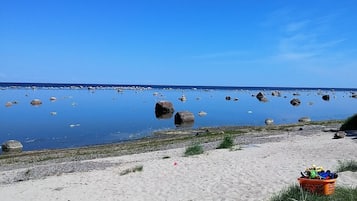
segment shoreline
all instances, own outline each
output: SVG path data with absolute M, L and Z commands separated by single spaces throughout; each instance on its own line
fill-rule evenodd
M 188 139 L 159 146 L 152 144 L 145 147 L 136 147 L 131 143 L 132 153 L 115 150 L 115 154 L 109 155 L 95 155 L 98 157 L 69 157 L 30 162 L 8 164 L 6 169 L 2 164 L 0 170 L 0 193 L 7 201 L 28 199 L 49 200 L 176 200 L 267 200 L 273 195 L 291 184 L 296 184 L 301 171 L 314 164 L 333 171 L 337 166 L 339 160 L 357 160 L 357 156 L 354 152 L 357 147 L 357 142 L 355 138 L 347 137 L 339 139 L 332 139 L 335 131 L 339 127 L 340 123 L 329 123 L 324 125 L 308 124 L 285 125 L 278 128 L 264 129 L 258 128 L 244 132 L 235 135 L 235 144 L 239 145 L 238 150 L 216 149 L 218 143 L 217 138 L 198 138 L 205 151 L 202 155 L 183 157 L 185 147 L 190 146 L 199 135 Z M 337 185 L 356 186 L 357 173 L 342 172 L 337 180 Z M 142 171 L 134 172 L 136 167 L 141 167 Z M 228 128 L 224 134 L 230 134 Z M 95 156 L 90 154 L 85 156 Z
M 87 146 L 83 147 L 63 149 L 42 150 L 34 151 L 25 151 L 21 153 L 9 154 L 4 154 L 0 155 L 0 172 L 9 170 L 26 168 L 36 166 L 86 161 L 87 160 L 99 159 L 144 153 L 155 151 L 161 151 L 186 147 L 196 143 L 202 144 L 205 151 L 213 150 L 223 138 L 227 135 L 233 136 L 236 145 L 241 146 L 248 146 L 252 144 L 262 144 L 272 142 L 279 142 L 285 140 L 287 136 L 294 135 L 308 136 L 317 131 L 322 131 L 333 134 L 340 127 L 341 121 L 335 120 L 327 121 L 303 123 L 299 123 L 283 125 L 259 126 L 238 126 L 210 127 L 197 129 L 179 130 L 166 130 L 155 133 L 155 137 L 146 138 L 133 141 L 100 145 Z M 82 168 L 75 168 L 71 170 L 62 170 L 54 171 L 57 173 L 74 172 Z M 36 175 L 32 178 L 40 178 L 46 176 L 50 176 L 56 173 L 46 173 L 45 175 Z M 87 170 L 96 169 L 96 167 L 92 167 Z M 99 167 L 104 168 L 110 165 Z
M 20 153 L 4 153 L 0 154 L 0 171 L 5 164 L 28 163 L 34 163 L 44 161 L 50 161 L 56 159 L 67 161 L 70 160 L 82 160 L 131 154 L 175 148 L 184 147 L 189 142 L 193 140 L 207 143 L 208 142 L 213 143 L 223 139 L 224 135 L 231 135 L 236 138 L 236 141 L 242 144 L 246 144 L 253 143 L 260 139 L 256 137 L 274 135 L 278 132 L 284 131 L 288 132 L 303 129 L 303 127 L 310 129 L 314 127 L 320 127 L 328 131 L 336 132 L 339 128 L 343 121 L 341 120 L 328 120 L 326 121 L 316 121 L 301 123 L 261 126 L 230 126 L 208 127 L 193 129 L 171 129 L 154 132 L 152 136 L 130 141 L 126 141 L 122 142 L 87 146 L 71 148 L 35 150 L 31 151 L 23 151 Z

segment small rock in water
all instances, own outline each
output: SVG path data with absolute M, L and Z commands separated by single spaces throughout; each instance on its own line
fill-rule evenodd
M 187 100 L 186 96 L 184 95 L 183 95 L 178 99 L 183 102 Z
M 298 120 L 300 122 L 306 123 L 307 122 L 311 122 L 311 118 L 307 117 L 303 117 Z
M 53 116 L 57 115 L 57 112 L 51 112 L 49 113 Z
M 57 100 L 57 98 L 52 96 L 51 98 L 50 96 L 50 101 L 53 102 Z
M 39 99 L 34 99 L 31 101 L 31 105 L 36 106 L 38 106 L 42 104 L 42 101 Z
M 11 102 L 7 102 L 5 105 L 5 107 L 10 107 L 14 104 Z
M 269 119 L 269 118 L 265 120 L 265 124 L 268 125 L 273 125 L 274 124 L 274 120 L 273 119 Z
M 206 116 L 207 114 L 207 112 L 201 111 L 197 114 L 202 117 L 202 116 Z

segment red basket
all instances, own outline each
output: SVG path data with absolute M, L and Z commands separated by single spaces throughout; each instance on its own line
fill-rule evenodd
M 302 178 L 298 178 L 300 185 L 303 189 L 312 193 L 314 193 L 324 195 L 330 195 L 334 193 L 335 189 L 335 185 L 336 179 L 324 179 L 326 180 L 320 179 L 312 179 Z

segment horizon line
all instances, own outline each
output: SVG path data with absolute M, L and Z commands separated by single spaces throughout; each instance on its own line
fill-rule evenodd
M 63 82 L 63 83 L 58 82 L 54 83 L 48 82 L 0 82 L 0 86 L 4 86 L 9 87 L 14 86 L 29 87 L 33 86 L 40 87 L 56 87 L 54 86 L 61 87 L 80 86 L 91 87 L 89 86 L 98 87 L 139 87 L 150 88 L 148 87 L 155 88 L 173 88 L 178 89 L 182 88 L 187 89 L 193 88 L 202 89 L 210 89 L 214 88 L 225 89 L 286 89 L 295 89 L 326 90 L 357 90 L 357 88 L 337 87 L 303 87 L 281 86 L 240 86 L 218 85 L 182 85 L 174 84 L 170 85 L 166 84 L 112 84 L 96 83 L 98 84 L 90 83 L 67 83 Z

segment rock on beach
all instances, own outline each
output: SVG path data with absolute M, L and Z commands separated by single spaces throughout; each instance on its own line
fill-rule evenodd
M 15 153 L 22 152 L 23 146 L 20 141 L 14 140 L 9 140 L 5 142 L 2 145 L 2 151 L 6 153 Z

